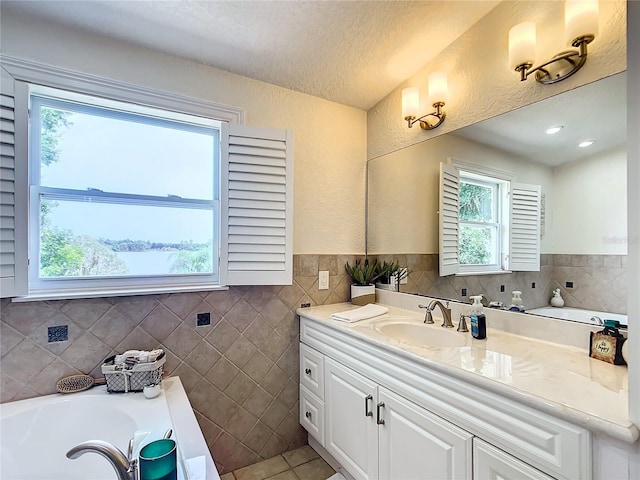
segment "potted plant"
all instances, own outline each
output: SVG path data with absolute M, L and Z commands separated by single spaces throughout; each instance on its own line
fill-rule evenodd
M 379 276 L 377 261 L 370 263 L 366 258 L 363 262 L 358 258 L 352 266 L 346 261 L 345 269 L 347 273 L 351 278 L 353 283 L 351 286 L 351 302 L 355 305 L 365 305 L 369 303 L 375 303 L 375 282 Z
M 385 261 L 381 264 L 378 264 L 378 279 L 379 283 L 375 284 L 377 288 L 394 291 L 399 291 L 399 282 L 408 276 L 408 269 L 400 266 L 398 262 L 389 262 Z

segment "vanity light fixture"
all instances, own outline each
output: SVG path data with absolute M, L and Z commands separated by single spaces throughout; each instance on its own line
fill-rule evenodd
M 443 72 L 434 72 L 429 77 L 429 97 L 436 111 L 418 117 L 420 105 L 418 89 L 414 87 L 402 89 L 402 116 L 407 122 L 409 129 L 417 122 L 420 122 L 420 127 L 425 130 L 430 130 L 436 128 L 444 122 L 446 114 L 442 109 L 447 101 L 448 93 L 447 75 Z M 427 117 L 432 117 L 435 119 L 430 122 Z
M 586 140 L 582 142 L 578 145 L 578 146 L 582 148 L 588 147 L 592 145 L 595 141 L 593 140 Z
M 553 135 L 560 132 L 564 127 L 562 126 L 553 126 L 555 127 L 551 127 L 546 130 L 546 134 L 551 135 Z
M 536 67 L 533 67 L 536 51 L 536 25 L 532 22 L 524 22 L 513 27 L 509 33 L 509 66 L 520 73 L 520 80 L 525 81 L 529 75 L 535 72 L 535 77 L 538 82 L 544 84 L 552 84 L 563 80 L 574 74 L 585 64 L 587 57 L 587 45 L 593 41 L 598 32 L 598 25 L 599 9 L 598 0 L 565 0 L 565 32 L 569 44 L 579 50 L 569 50 L 558 53 L 550 60 Z

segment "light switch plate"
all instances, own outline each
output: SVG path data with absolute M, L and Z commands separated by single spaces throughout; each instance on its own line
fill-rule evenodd
M 405 267 L 400 270 L 400 274 L 403 275 L 401 278 L 400 284 L 407 284 L 408 282 L 407 267 Z
M 318 289 L 321 290 L 325 290 L 329 289 L 329 271 L 319 271 Z

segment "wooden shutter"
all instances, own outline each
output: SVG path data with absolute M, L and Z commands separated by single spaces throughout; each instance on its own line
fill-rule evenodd
M 28 294 L 27 213 L 27 171 L 26 167 L 27 123 L 27 106 L 26 85 L 13 79 L 3 68 L 1 72 L 0 93 L 0 298 L 24 295 Z M 21 126 L 16 119 L 21 117 L 25 120 Z
M 445 276 L 454 274 L 459 271 L 459 242 L 458 238 L 459 232 L 459 172 L 455 167 L 441 163 L 440 166 L 440 189 L 439 212 L 439 272 L 440 276 Z
M 541 189 L 540 185 L 531 185 L 511 183 L 510 233 L 510 260 L 509 268 L 513 271 L 540 271 L 540 221 Z
M 221 241 L 220 270 L 221 284 L 234 285 L 292 285 L 293 171 L 293 132 L 280 130 L 251 127 L 235 124 L 224 124 L 222 129 L 221 190 Z

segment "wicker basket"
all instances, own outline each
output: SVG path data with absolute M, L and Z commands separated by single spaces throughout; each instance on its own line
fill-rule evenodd
M 102 372 L 105 377 L 108 392 L 117 392 L 121 393 L 142 391 L 145 386 L 155 385 L 161 382 L 163 371 L 163 366 L 166 360 L 166 355 L 161 355 L 163 356 L 154 362 L 136 364 L 129 369 L 124 365 L 120 364 L 116 365 L 105 363 L 101 366 Z

